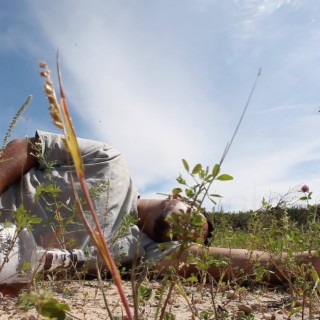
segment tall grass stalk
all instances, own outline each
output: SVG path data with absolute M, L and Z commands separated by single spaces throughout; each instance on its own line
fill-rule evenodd
M 0 150 L 0 155 L 8 143 L 9 140 L 15 127 L 18 120 L 22 114 L 26 109 L 28 107 L 32 100 L 32 95 L 30 95 L 19 109 L 14 116 L 10 124 L 6 134 L 3 140 L 2 146 Z
M 250 104 L 251 100 L 256 88 L 259 78 L 261 75 L 262 70 L 260 67 L 259 69 L 251 89 L 249 95 L 242 112 L 239 120 L 231 138 L 230 142 L 228 142 L 222 155 L 219 164 L 215 166 L 219 166 L 220 170 L 221 166 L 225 159 L 230 149 L 237 134 L 244 117 Z M 206 186 L 206 190 L 204 194 L 202 199 L 201 204 L 203 203 L 209 191 L 212 184 L 215 179 L 215 176 L 210 183 Z
M 72 184 L 76 202 L 81 217 L 93 243 L 101 255 L 116 285 L 127 315 L 128 320 L 133 320 L 131 313 L 122 285 L 120 274 L 112 257 L 105 241 L 101 227 L 91 198 L 86 183 L 83 164 L 75 132 L 69 111 L 66 98 L 62 84 L 61 74 L 59 65 L 58 54 L 57 56 L 57 67 L 60 92 L 60 104 L 58 101 L 53 84 L 50 77 L 50 71 L 46 63 L 40 63 L 39 65 L 42 70 L 39 74 L 46 79 L 44 86 L 46 95 L 50 104 L 49 110 L 55 125 L 63 131 L 64 135 L 64 143 L 71 156 L 74 163 L 76 174 L 82 190 L 84 198 L 87 204 L 94 222 L 94 230 L 88 221 L 83 210 L 79 196 L 73 182 Z

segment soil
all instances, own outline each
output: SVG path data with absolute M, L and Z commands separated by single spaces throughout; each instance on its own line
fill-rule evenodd
M 229 288 L 220 289 L 217 293 L 216 288 L 209 285 L 201 286 L 197 285 L 185 286 L 186 298 L 177 290 L 173 290 L 166 309 L 174 316 L 164 318 L 169 320 L 196 319 L 300 319 L 306 318 L 319 319 L 320 311 L 319 306 L 306 302 L 294 300 L 292 296 L 286 293 L 286 288 Z M 66 319 L 79 319 L 96 320 L 109 319 L 107 309 L 97 280 L 83 281 L 42 281 L 38 283 L 37 288 L 33 288 L 32 292 L 51 294 L 61 303 L 66 304 L 70 307 Z M 25 320 L 48 319 L 38 314 L 35 308 L 28 310 L 22 310 L 19 305 L 17 296 L 0 295 L 0 319 L 7 320 Z M 140 319 L 155 319 L 158 306 L 160 304 L 158 319 L 160 318 L 161 308 L 165 301 L 159 302 L 159 288 L 162 287 L 160 281 L 151 281 L 145 285 L 152 291 L 150 299 L 141 301 L 139 308 Z M 110 311 L 115 319 L 127 319 L 115 285 L 110 281 L 103 281 L 103 288 Z M 130 281 L 124 281 L 123 286 L 133 315 L 133 298 Z M 311 310 L 312 317 L 308 317 Z

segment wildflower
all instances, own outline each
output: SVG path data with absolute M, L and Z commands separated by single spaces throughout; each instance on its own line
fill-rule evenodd
M 301 191 L 305 193 L 308 192 L 309 192 L 309 186 L 308 185 L 304 185 L 301 187 Z

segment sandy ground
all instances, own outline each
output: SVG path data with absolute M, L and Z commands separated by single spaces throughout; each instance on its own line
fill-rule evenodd
M 282 288 L 278 290 L 274 289 L 242 288 L 234 289 L 226 288 L 217 292 L 215 288 L 206 285 L 199 290 L 198 286 L 184 287 L 187 294 L 186 298 L 177 290 L 173 292 L 167 308 L 175 317 L 167 318 L 180 320 L 185 319 L 218 319 L 313 319 L 320 319 L 320 309 L 315 305 L 306 304 L 303 315 L 301 310 L 302 302 L 296 301 Z M 96 320 L 109 319 L 108 314 L 101 291 L 96 280 L 87 281 L 40 282 L 38 290 L 45 290 L 50 293 L 62 303 L 69 305 L 70 309 L 67 319 L 81 319 Z M 20 309 L 17 302 L 19 298 L 2 295 L 0 299 L 0 319 L 15 319 L 24 320 L 47 319 L 39 315 L 34 308 L 26 311 Z M 154 319 L 159 303 L 159 293 L 157 289 L 161 286 L 159 281 L 151 281 L 146 286 L 152 290 L 151 299 L 141 302 L 139 307 L 140 319 Z M 114 319 L 127 319 L 124 315 L 124 311 L 117 290 L 112 281 L 104 281 L 103 286 L 107 302 Z M 130 281 L 124 281 L 124 289 L 133 313 L 133 299 Z M 291 308 L 294 301 L 296 304 L 295 309 Z M 309 310 L 312 310 L 312 316 L 309 318 Z M 164 304 L 162 300 L 160 307 Z M 293 310 L 297 311 L 294 315 Z

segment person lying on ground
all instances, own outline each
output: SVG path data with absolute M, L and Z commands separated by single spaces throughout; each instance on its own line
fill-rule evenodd
M 197 265 L 188 261 L 189 255 L 199 256 L 205 252 L 209 257 L 214 257 L 216 261 L 221 260 L 227 261 L 227 267 L 222 268 L 216 262 L 208 265 L 208 272 L 217 279 L 222 276 L 229 279 L 241 276 L 251 276 L 257 264 L 268 270 L 275 280 L 286 280 L 286 275 L 282 273 L 281 260 L 286 257 L 286 252 L 280 257 L 261 251 L 250 251 L 245 249 L 210 247 L 205 246 L 211 236 L 213 228 L 209 218 L 199 212 L 202 222 L 199 228 L 190 232 L 195 242 L 185 247 L 180 247 L 185 235 L 170 235 L 170 224 L 167 217 L 174 214 L 182 220 L 190 211 L 187 204 L 176 199 L 141 199 L 133 183 L 128 169 L 121 153 L 111 146 L 101 142 L 77 138 L 83 160 L 86 181 L 93 194 L 94 205 L 108 246 L 115 261 L 120 264 L 132 263 L 138 259 L 144 262 L 155 261 L 154 268 L 161 275 L 171 268 L 175 268 L 178 274 L 185 277 L 198 272 Z M 75 248 L 85 250 L 91 247 L 89 236 L 83 226 L 81 220 L 77 214 L 74 202 L 71 176 L 75 177 L 75 173 L 61 135 L 38 130 L 34 138 L 17 139 L 10 142 L 1 154 L 0 165 L 0 221 L 13 221 L 13 214 L 21 204 L 30 214 L 42 217 L 42 223 L 33 225 L 33 233 L 37 244 L 44 248 Z M 317 252 L 308 252 L 297 253 L 296 258 L 300 263 L 312 264 L 320 275 L 320 259 Z M 75 186 L 80 194 L 82 193 L 75 179 Z M 51 185 L 51 193 L 44 188 Z M 159 244 L 165 244 L 166 249 L 160 248 Z M 203 243 L 198 243 L 201 237 Z

